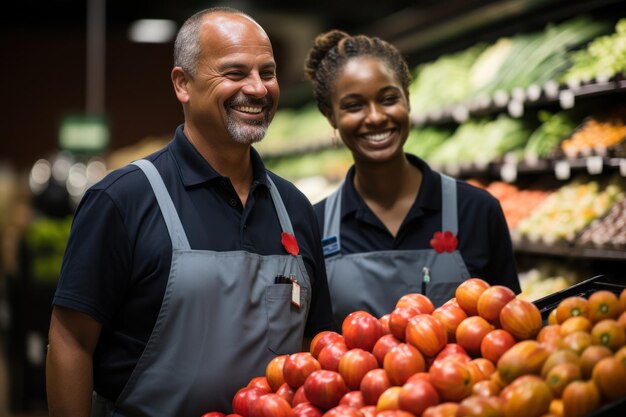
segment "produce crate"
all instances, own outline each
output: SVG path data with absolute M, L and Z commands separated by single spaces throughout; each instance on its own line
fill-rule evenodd
M 603 275 L 598 275 L 581 282 L 563 290 L 534 301 L 534 303 L 539 309 L 545 322 L 550 312 L 564 299 L 571 296 L 579 296 L 587 298 L 593 293 L 600 290 L 608 290 L 613 292 L 618 296 L 626 286 L 626 278 L 610 278 Z M 585 417 L 624 417 L 626 408 L 626 397 L 605 405 L 591 413 Z

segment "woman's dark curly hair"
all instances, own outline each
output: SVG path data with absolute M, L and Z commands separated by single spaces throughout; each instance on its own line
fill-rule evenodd
M 313 89 L 313 94 L 317 102 L 318 107 L 323 114 L 328 115 L 332 108 L 330 97 L 333 83 L 339 72 L 350 59 L 362 57 L 371 57 L 380 59 L 388 65 L 395 73 L 408 100 L 408 87 L 411 80 L 411 74 L 404 58 L 393 45 L 377 37 L 371 37 L 364 35 L 351 36 L 345 32 L 334 29 L 319 35 L 315 38 L 314 43 L 305 60 L 304 71 L 306 79 L 311 81 Z

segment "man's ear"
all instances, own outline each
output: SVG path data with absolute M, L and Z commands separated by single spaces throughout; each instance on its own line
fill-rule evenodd
M 187 103 L 189 100 L 188 85 L 190 80 L 186 73 L 181 67 L 177 66 L 172 69 L 171 74 L 171 78 L 174 88 L 177 99 L 183 104 Z

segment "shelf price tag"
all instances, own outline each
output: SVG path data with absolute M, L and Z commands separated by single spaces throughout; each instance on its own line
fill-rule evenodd
M 522 101 L 514 100 L 510 100 L 507 106 L 507 108 L 508 112 L 511 117 L 516 118 L 523 116 L 524 112 L 524 106 Z
M 556 178 L 560 180 L 566 180 L 570 178 L 571 169 L 568 161 L 557 161 L 554 166 L 555 174 Z
M 621 176 L 626 177 L 626 159 L 620 159 L 619 164 L 619 171 Z
M 513 163 L 504 163 L 501 168 L 500 171 L 500 176 L 502 180 L 506 182 L 511 183 L 515 182 L 517 178 L 517 164 Z
M 598 175 L 602 173 L 603 169 L 603 158 L 600 156 L 591 156 L 586 159 L 586 164 L 588 173 L 591 175 Z
M 570 109 L 574 107 L 575 103 L 575 97 L 574 93 L 570 90 L 562 90 L 559 94 L 559 102 L 562 109 Z

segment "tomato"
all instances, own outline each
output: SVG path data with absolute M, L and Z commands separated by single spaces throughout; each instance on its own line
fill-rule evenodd
M 617 351 L 614 356 L 617 359 L 626 365 L 626 346 L 624 346 Z
M 604 346 L 600 345 L 591 345 L 584 350 L 580 356 L 580 365 L 583 377 L 587 379 L 591 378 L 592 371 L 595 366 L 600 360 L 604 358 L 613 356 L 613 352 L 608 348 Z
M 398 307 L 394 308 L 390 314 L 389 323 L 389 327 L 390 333 L 396 337 L 399 341 L 405 341 L 406 328 L 409 320 L 420 313 L 418 309 L 407 305 L 406 306 Z
M 485 281 L 479 278 L 470 278 L 459 285 L 455 292 L 456 303 L 466 312 L 468 316 L 473 316 L 478 314 L 477 306 L 479 297 L 490 285 Z
M 490 378 L 491 374 L 495 372 L 496 370 L 495 364 L 491 360 L 484 358 L 476 358 L 472 360 L 469 362 L 476 364 L 484 376 L 484 380 Z
M 479 381 L 474 384 L 472 388 L 472 395 L 477 395 L 487 397 L 498 396 L 501 391 L 501 387 L 496 383 L 490 379 Z
M 365 405 L 376 405 L 380 396 L 384 391 L 392 386 L 386 371 L 383 369 L 379 368 L 371 370 L 367 373 L 365 375 L 361 381 L 360 388 Z
M 390 313 L 387 313 L 380 317 L 379 320 L 381 324 L 383 331 L 383 335 L 390 334 L 391 332 L 389 326 L 390 317 Z
M 356 390 L 354 391 L 350 391 L 345 394 L 340 400 L 338 405 L 346 405 L 356 409 L 358 409 L 365 406 L 364 400 L 361 391 Z
M 399 410 L 385 410 L 381 411 L 376 414 L 376 417 L 416 417 L 411 413 L 403 410 L 397 409 Z
M 422 412 L 422 417 L 455 417 L 459 407 L 459 404 L 455 402 L 446 402 L 438 405 L 429 407 Z
M 457 328 L 456 333 L 456 342 L 465 349 L 470 356 L 476 357 L 480 355 L 481 351 L 480 349 L 483 338 L 494 329 L 493 325 L 483 318 L 479 316 L 470 316 L 461 322 Z
M 477 395 L 472 395 L 460 401 L 456 416 L 471 417 L 502 417 L 502 412 L 500 406 L 495 404 L 492 400 L 486 397 Z
M 274 393 L 269 393 L 258 398 L 252 405 L 250 412 L 250 417 L 289 417 L 291 414 L 291 406 L 285 399 Z
M 471 374 L 466 363 L 458 360 L 457 361 L 454 357 L 434 362 L 429 371 L 431 382 L 433 386 L 437 389 L 442 401 L 459 401 L 465 398 L 471 394 L 473 382 Z
M 422 294 L 418 293 L 410 293 L 402 296 L 397 302 L 395 307 L 412 307 L 418 310 L 419 313 L 426 314 L 431 314 L 434 310 L 434 306 L 432 302 L 429 298 Z
M 431 315 L 425 314 L 418 314 L 410 319 L 406 327 L 406 342 L 417 348 L 424 356 L 433 357 L 439 353 L 447 344 L 447 332 L 443 325 L 438 319 Z
M 339 361 L 338 370 L 350 390 L 358 390 L 363 376 L 370 370 L 378 368 L 378 362 L 374 355 L 371 353 L 362 349 L 354 348 L 346 352 Z
M 518 340 L 532 339 L 536 336 L 542 327 L 543 323 L 540 311 L 533 303 L 519 298 L 515 298 L 505 305 L 500 312 L 500 322 L 503 329 L 508 331 Z
M 394 347 L 401 343 L 401 341 L 391 334 L 384 335 L 377 341 L 372 350 L 372 353 L 376 358 L 380 367 L 384 366 L 383 365 L 384 356 Z
M 549 325 L 558 324 L 557 316 L 556 315 L 557 311 L 558 310 L 555 309 L 551 310 L 548 316 L 548 323 Z
M 600 406 L 601 402 L 601 397 L 598 389 L 593 381 L 574 381 L 567 385 L 563 392 L 563 417 L 583 417 Z
M 554 366 L 549 370 L 545 378 L 546 383 L 555 397 L 561 398 L 563 391 L 568 384 L 573 381 L 582 379 L 582 374 L 581 367 L 577 364 L 565 362 L 566 363 L 561 363 Z
M 257 387 L 245 387 L 238 390 L 234 396 L 232 402 L 232 407 L 233 413 L 241 415 L 243 417 L 249 417 L 251 412 L 252 406 L 256 400 L 262 396 L 267 394 L 267 392 Z
M 308 402 L 303 402 L 293 407 L 291 417 L 322 417 L 322 413 L 320 409 Z
M 493 285 L 485 290 L 479 297 L 477 305 L 477 311 L 480 316 L 494 325 L 499 326 L 499 318 L 501 309 L 510 301 L 516 297 L 514 291 L 507 287 L 500 285 Z
M 538 417 L 549 411 L 550 404 L 553 398 L 551 391 L 542 378 L 535 375 L 523 375 L 515 380 L 501 391 L 500 397 L 502 400 L 502 411 L 506 417 Z
M 440 398 L 438 393 L 434 386 L 429 382 L 423 379 L 415 379 L 409 381 L 403 385 L 399 395 L 398 404 L 400 409 L 410 412 L 419 417 L 427 407 L 436 405 L 440 403 Z
M 542 327 L 536 337 L 536 340 L 547 346 L 561 348 L 562 342 L 562 337 L 560 332 L 561 326 L 560 324 L 549 324 L 549 325 Z
M 621 361 L 614 357 L 600 359 L 593 369 L 592 374 L 592 379 L 599 390 L 603 398 L 612 401 L 626 396 L 626 365 Z
M 541 369 L 540 375 L 545 378 L 550 370 L 555 366 L 562 363 L 572 363 L 579 366 L 581 362 L 578 354 L 571 350 L 567 349 L 560 349 L 555 351 L 551 352 L 545 361 Z
M 623 312 L 626 312 L 626 288 L 624 288 L 620 293 L 619 297 L 619 301 L 621 308 Z
M 270 386 L 266 377 L 264 376 L 259 376 L 251 379 L 247 385 L 249 387 L 257 387 L 267 392 L 268 393 L 270 393 L 274 391 Z
M 566 319 L 560 326 L 560 334 L 564 337 L 571 333 L 575 331 L 583 331 L 588 332 L 592 329 L 592 324 L 590 320 L 586 317 L 582 316 L 576 316 Z
M 314 371 L 321 369 L 321 365 L 319 361 L 312 356 L 310 352 L 298 352 L 288 356 L 284 363 L 283 370 L 284 381 L 289 384 L 292 388 L 296 389 L 302 385 L 307 377 Z
M 200 417 L 224 417 L 227 415 L 221 412 L 209 412 L 204 414 Z
M 519 376 L 526 374 L 533 374 L 538 375 L 540 372 L 544 363 L 549 355 L 549 353 L 540 343 L 533 340 L 526 340 L 517 343 L 502 355 L 497 364 L 498 374 L 504 383 L 510 383 Z
M 362 414 L 356 409 L 352 407 L 345 405 L 338 405 L 330 409 L 322 415 L 325 417 L 362 417 Z
M 564 322 L 567 318 L 571 317 L 580 316 L 588 317 L 588 300 L 583 297 L 579 296 L 571 296 L 562 300 L 558 305 L 556 309 L 556 319 L 558 324 Z
M 448 336 L 448 341 L 452 342 L 456 341 L 456 329 L 461 322 L 468 317 L 463 309 L 455 303 L 451 303 L 437 308 L 433 311 L 432 316 L 436 317 L 443 324 Z
M 621 313 L 617 320 L 618 324 L 626 331 L 626 311 L 622 312 L 624 313 Z
M 383 335 L 383 330 L 382 325 L 378 319 L 369 313 L 362 311 L 356 311 L 348 315 L 344 320 L 342 324 L 342 333 L 346 346 L 350 349 L 359 348 L 370 352 L 378 339 Z
M 274 393 L 284 382 L 283 369 L 285 360 L 287 359 L 288 355 L 281 355 L 271 359 L 266 367 L 266 377 L 268 384 Z
M 294 407 L 302 403 L 309 403 L 309 401 L 304 392 L 304 386 L 302 386 L 295 390 L 292 401 L 292 406 Z
M 314 336 L 311 342 L 309 352 L 317 359 L 321 350 L 327 345 L 336 341 L 343 340 L 343 336 L 333 331 L 322 331 Z
M 590 320 L 594 323 L 604 319 L 616 319 L 622 311 L 622 309 L 618 298 L 616 294 L 607 290 L 600 290 L 591 294 L 588 299 L 589 312 L 588 315 Z
M 502 329 L 495 329 L 492 330 L 484 336 L 480 346 L 480 350 L 482 357 L 487 359 L 496 364 L 504 352 L 511 348 L 516 342 L 514 337 L 508 332 Z
M 327 410 L 337 405 L 342 397 L 349 391 L 343 379 L 339 373 L 327 370 L 317 370 L 309 375 L 304 383 L 304 393 L 309 402 L 323 410 Z
M 277 391 L 276 389 L 276 394 L 280 396 L 286 400 L 289 404 L 292 404 L 294 395 L 296 391 L 292 388 L 286 383 L 285 383 L 279 387 Z
M 626 334 L 623 327 L 614 319 L 603 319 L 594 325 L 591 331 L 591 336 L 592 344 L 602 345 L 607 347 L 613 351 L 615 351 L 622 347 L 626 342 Z
M 563 343 L 565 347 L 576 352 L 579 356 L 592 342 L 592 338 L 590 334 L 586 332 L 580 331 L 576 331 L 570 334 L 569 334 L 563 338 Z
M 376 417 L 376 406 L 374 405 L 367 405 L 361 408 L 358 410 L 362 413 L 363 417 Z
M 383 368 L 387 373 L 392 384 L 395 385 L 403 385 L 410 376 L 418 372 L 423 372 L 426 367 L 423 355 L 413 346 L 405 343 L 401 343 L 386 354 L 383 363 Z
M 319 353 L 318 360 L 322 368 L 327 370 L 338 371 L 339 362 L 342 356 L 349 350 L 344 341 L 341 340 L 331 343 L 323 348 Z
M 383 392 L 380 396 L 376 405 L 376 409 L 377 413 L 381 411 L 388 410 L 395 410 L 399 409 L 399 399 L 400 393 L 402 389 L 401 386 L 392 386 Z

